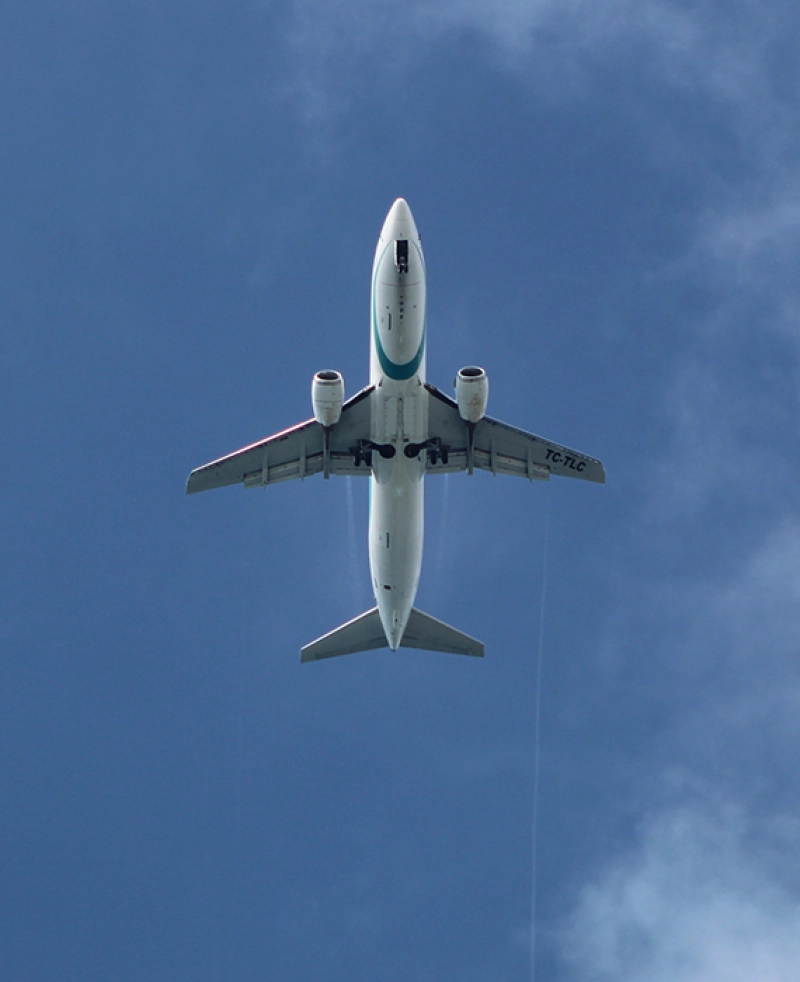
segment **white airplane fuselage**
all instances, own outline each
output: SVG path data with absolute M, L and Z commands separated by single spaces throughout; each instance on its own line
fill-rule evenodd
M 425 453 L 413 452 L 415 444 L 422 444 L 428 437 L 428 393 L 424 386 L 426 365 L 426 270 L 419 234 L 407 203 L 402 198 L 395 201 L 383 225 L 376 250 L 372 274 L 370 375 L 372 407 L 371 442 L 384 450 L 373 450 L 370 495 L 369 552 L 372 583 L 379 614 L 391 650 L 398 649 L 415 599 L 421 571 L 423 543 Z M 411 454 L 403 452 L 412 444 Z

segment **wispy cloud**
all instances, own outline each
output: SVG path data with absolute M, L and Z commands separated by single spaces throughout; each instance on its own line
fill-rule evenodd
M 700 599 L 684 601 L 692 613 L 687 635 L 676 646 L 689 683 L 699 684 L 692 711 L 680 720 L 686 746 L 694 746 L 694 763 L 710 780 L 714 774 L 726 773 L 753 785 L 770 775 L 772 801 L 781 800 L 795 808 L 800 802 L 800 795 L 791 777 L 800 734 L 797 706 L 800 699 L 800 664 L 797 641 L 800 618 L 800 520 L 791 517 L 772 527 L 725 583 L 705 588 Z
M 723 6 L 711 3 L 690 5 L 673 0 L 455 0 L 443 5 L 433 0 L 411 0 L 400 7 L 388 0 L 351 0 L 347 3 L 328 4 L 318 0 L 294 0 L 289 38 L 303 72 L 312 69 L 303 87 L 308 95 L 324 77 L 328 97 L 352 80 L 354 69 L 363 69 L 367 62 L 378 63 L 383 73 L 429 53 L 431 47 L 470 35 L 486 44 L 487 56 L 506 68 L 547 83 L 555 90 L 574 94 L 572 83 L 596 66 L 639 57 L 650 72 L 685 90 L 707 90 L 719 99 L 751 105 L 762 99 L 770 86 L 774 51 L 792 30 L 792 8 L 781 1 L 765 5 L 748 0 L 736 0 Z M 324 92 L 315 92 L 312 101 L 326 97 Z M 762 103 L 761 118 L 769 108 Z
M 800 292 L 797 282 L 797 261 L 800 256 L 800 185 L 795 177 L 787 178 L 776 172 L 766 186 L 740 189 L 737 202 L 730 203 L 728 207 L 708 209 L 700 218 L 694 259 L 706 258 L 705 266 L 712 275 L 721 275 L 727 288 L 733 285 L 738 296 L 745 292 L 756 292 L 761 296 L 774 294 L 775 285 L 780 285 L 784 296 L 787 290 L 793 294 Z M 763 326 L 769 331 L 786 328 L 785 322 L 770 320 Z
M 656 164 L 674 177 L 689 173 L 703 175 L 704 192 L 695 214 L 693 243 L 683 258 L 672 257 L 671 272 L 717 286 L 717 326 L 746 305 L 753 292 L 772 296 L 769 319 L 794 329 L 800 302 L 794 282 L 800 243 L 800 189 L 796 177 L 800 146 L 796 124 L 800 75 L 794 53 L 800 40 L 800 14 L 788 0 L 733 0 L 725 5 L 661 0 L 458 0 L 443 4 L 430 0 L 412 0 L 400 7 L 386 0 L 354 0 L 333 5 L 316 0 L 295 0 L 286 27 L 287 70 L 282 90 L 308 128 L 310 148 L 323 148 L 320 158 L 328 168 L 342 123 L 376 91 L 402 79 L 409 67 L 434 60 L 437 52 L 471 39 L 470 57 L 482 58 L 483 68 L 511 75 L 539 101 L 561 103 L 597 101 L 607 89 L 610 109 L 632 121 L 631 139 L 638 139 Z
M 743 811 L 722 801 L 706 800 L 664 811 L 643 823 L 636 845 L 613 861 L 582 890 L 568 927 L 561 936 L 561 956 L 576 978 L 586 982 L 725 982 L 792 982 L 800 962 L 800 900 L 787 887 L 786 857 L 796 854 L 800 843 L 800 829 L 794 821 L 773 821 L 764 835 L 754 828 Z
M 669 424 L 670 440 L 653 460 L 651 509 L 665 519 L 689 512 L 699 516 L 724 493 L 729 504 L 740 503 L 780 522 L 797 507 L 792 489 L 798 481 L 798 460 L 792 449 L 798 437 L 798 398 L 800 394 L 800 284 L 795 273 L 800 266 L 800 192 L 764 172 L 751 201 L 743 190 L 732 188 L 726 200 L 698 216 L 695 240 L 677 264 L 676 279 L 701 291 L 706 299 L 707 311 L 681 327 L 680 346 L 669 373 L 664 375 L 660 415 Z

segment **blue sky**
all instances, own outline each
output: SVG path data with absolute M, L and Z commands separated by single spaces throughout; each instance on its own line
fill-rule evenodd
M 559 982 L 789 982 L 800 962 L 800 825 L 796 765 L 800 748 L 798 441 L 800 198 L 798 138 L 800 12 L 787 0 L 687 4 L 676 0 L 369 2 L 32 3 L 0 11 L 0 404 L 5 483 L 0 596 L 0 950 L 5 980 L 427 979 L 490 982 L 530 978 L 535 686 L 542 590 L 545 584 L 536 893 L 536 977 Z M 487 643 L 484 663 L 421 652 L 375 653 L 301 667 L 299 647 L 371 605 L 366 552 L 366 484 L 355 479 L 183 496 L 189 469 L 310 415 L 310 379 L 318 368 L 340 368 L 352 394 L 367 381 L 369 267 L 381 222 L 395 196 L 407 197 L 426 245 L 430 380 L 447 390 L 458 366 L 484 364 L 491 380 L 490 414 L 603 459 L 608 487 L 459 476 L 428 481 L 426 557 L 417 605 Z

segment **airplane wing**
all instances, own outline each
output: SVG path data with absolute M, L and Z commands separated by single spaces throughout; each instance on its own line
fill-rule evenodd
M 370 467 L 356 465 L 355 449 L 359 440 L 368 441 L 370 436 L 370 396 L 373 386 L 368 386 L 345 402 L 339 422 L 331 428 L 327 449 L 325 445 L 325 431 L 313 418 L 236 451 L 192 471 L 187 482 L 187 494 L 240 483 L 249 488 L 305 477 L 321 472 L 340 475 L 370 475 Z
M 470 445 L 470 427 L 460 416 L 456 402 L 430 384 L 425 384 L 429 394 L 429 436 L 438 443 L 429 450 L 426 473 L 431 474 L 464 471 L 472 472 L 473 468 L 488 470 L 496 474 L 507 474 L 548 481 L 551 474 L 576 478 L 605 484 L 605 471 L 600 461 L 486 416 L 475 425 Z

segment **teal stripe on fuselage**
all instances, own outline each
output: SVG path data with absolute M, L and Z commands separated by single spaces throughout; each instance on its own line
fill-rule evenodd
M 375 271 L 372 286 L 372 312 L 373 334 L 379 362 L 383 373 L 390 379 L 399 381 L 411 379 L 417 372 L 424 356 L 426 340 L 426 319 L 423 325 L 422 335 L 420 345 L 416 354 L 408 363 L 399 364 L 391 360 L 386 353 L 382 345 L 379 331 L 376 304 L 376 285 L 378 273 L 385 254 L 392 243 L 388 243 L 375 266 Z M 424 274 L 425 267 L 424 260 L 416 242 L 412 242 L 421 262 Z
M 417 353 L 410 362 L 403 364 L 398 364 L 392 361 L 384 351 L 376 324 L 374 332 L 377 354 L 382 371 L 389 378 L 393 380 L 407 380 L 413 377 L 419 369 L 424 354 L 426 329 L 423 325 L 423 336 Z

